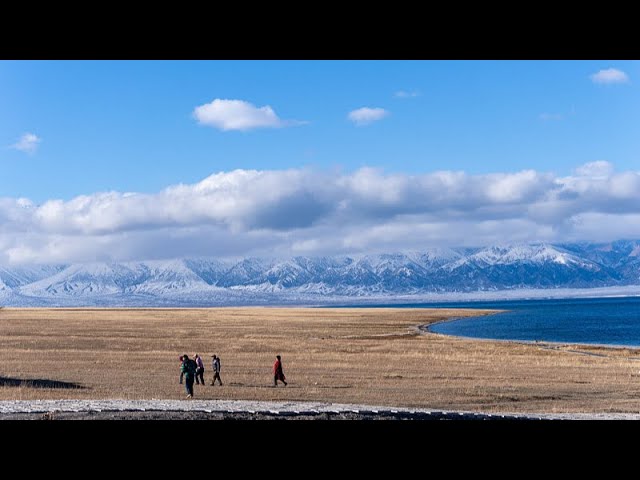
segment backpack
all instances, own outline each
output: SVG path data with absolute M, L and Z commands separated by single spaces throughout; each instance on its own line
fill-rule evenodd
M 196 372 L 197 368 L 197 364 L 195 360 L 191 359 L 189 359 L 187 367 L 187 371 L 191 374 L 194 375 Z

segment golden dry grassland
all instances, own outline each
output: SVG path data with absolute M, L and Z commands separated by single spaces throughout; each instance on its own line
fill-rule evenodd
M 205 361 L 207 386 L 195 386 L 196 399 L 303 400 L 496 412 L 640 412 L 640 354 L 639 350 L 472 340 L 418 332 L 416 327 L 454 316 L 486 315 L 487 310 L 409 309 L 215 308 L 210 309 L 0 309 L 0 400 L 62 399 L 67 398 L 94 399 L 184 399 L 184 388 L 179 383 L 179 354 L 200 354 Z M 272 366 L 277 354 L 281 354 L 289 386 L 272 388 Z M 223 387 L 209 385 L 211 379 L 210 354 L 221 356 Z

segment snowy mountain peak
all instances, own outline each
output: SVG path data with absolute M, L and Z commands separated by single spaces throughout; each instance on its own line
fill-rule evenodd
M 67 266 L 0 267 L 0 292 L 3 304 L 26 305 L 216 305 L 228 303 L 285 303 L 305 300 L 320 303 L 330 297 L 353 297 L 364 298 L 374 295 L 412 295 L 430 292 L 465 292 L 510 290 L 528 288 L 584 288 L 633 285 L 640 284 L 640 241 L 619 241 L 608 244 L 531 244 L 497 245 L 481 248 L 436 248 L 400 253 L 396 252 L 351 256 L 296 257 L 290 258 L 246 258 L 231 261 L 207 258 L 76 264 Z
M 531 263 L 539 263 L 552 262 L 564 264 L 576 261 L 574 256 L 568 252 L 548 244 L 516 244 L 518 245 L 493 246 L 481 249 L 469 256 L 460 258 L 456 264 L 458 267 L 469 263 L 473 263 L 477 265 L 486 265 L 511 264 L 520 262 Z

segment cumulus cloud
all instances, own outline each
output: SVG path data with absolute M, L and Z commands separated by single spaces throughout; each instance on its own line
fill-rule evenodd
M 399 90 L 394 93 L 394 98 L 404 99 L 413 98 L 421 96 L 421 93 L 418 91 L 411 91 Z
M 16 143 L 10 147 L 29 154 L 34 154 L 42 140 L 36 134 L 30 133 L 25 133 L 20 137 Z
M 191 256 L 310 255 L 415 249 L 436 246 L 479 246 L 492 243 L 538 241 L 610 240 L 621 237 L 640 237 L 640 171 L 616 171 L 610 162 L 596 161 L 579 166 L 567 177 L 529 169 L 517 172 L 471 175 L 461 171 L 437 171 L 416 176 L 367 168 L 347 173 L 309 169 L 269 170 L 238 170 L 216 173 L 196 183 L 173 185 L 153 194 L 109 192 L 80 196 L 67 201 L 52 199 L 38 205 L 25 198 L 0 198 L 0 263 L 37 263 L 168 258 Z
M 614 68 L 610 68 L 606 69 L 603 69 L 589 76 L 594 83 L 601 84 L 611 84 L 628 83 L 630 80 L 629 76 L 624 72 L 620 70 Z
M 242 100 L 218 99 L 214 99 L 212 102 L 198 106 L 194 109 L 193 114 L 199 123 L 225 131 L 236 130 L 245 131 L 260 128 L 279 128 L 304 124 L 306 122 L 294 120 L 283 120 L 278 117 L 270 105 L 257 107 L 250 103 Z
M 597 177 L 606 178 L 611 176 L 613 172 L 614 168 L 610 162 L 601 160 L 587 163 L 582 165 L 575 169 L 575 175 L 582 177 Z
M 351 111 L 348 115 L 348 119 L 353 122 L 357 126 L 364 126 L 380 120 L 389 115 L 388 111 L 382 108 L 375 108 L 364 107 Z

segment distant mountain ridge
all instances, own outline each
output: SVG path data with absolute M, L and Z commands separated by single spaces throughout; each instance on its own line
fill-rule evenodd
M 141 306 L 324 303 L 339 299 L 422 295 L 433 293 L 455 293 L 516 291 L 522 289 L 583 289 L 640 285 L 640 240 L 621 240 L 612 243 L 532 244 L 498 245 L 479 248 L 434 248 L 411 252 L 350 256 L 331 256 L 276 258 L 246 258 L 236 261 L 202 258 L 124 262 L 100 262 L 83 264 L 18 267 L 0 267 L 0 305 L 31 306 L 72 305 L 101 306 L 118 305 Z

